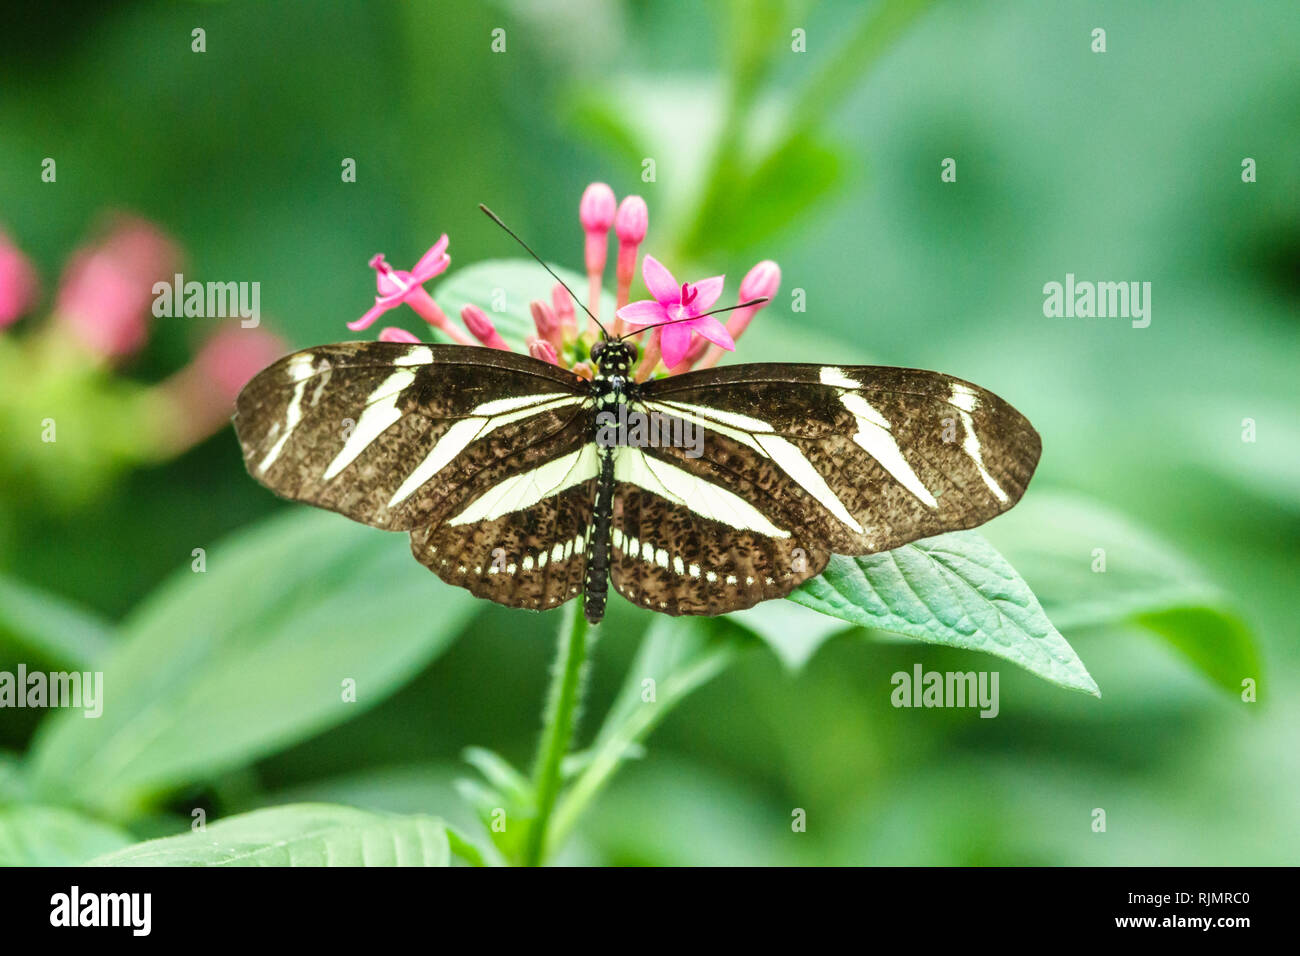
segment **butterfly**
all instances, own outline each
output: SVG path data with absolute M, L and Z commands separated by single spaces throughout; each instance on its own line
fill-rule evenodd
M 1013 506 L 1023 494 L 1041 455 L 1040 437 L 1024 416 L 994 393 L 947 374 L 908 368 L 779 363 L 726 365 L 638 383 L 632 375 L 637 345 L 606 334 L 590 348 L 594 378 L 522 354 L 460 345 L 357 342 L 318 346 L 288 355 L 256 375 L 237 398 L 235 426 L 249 473 L 279 496 L 332 510 L 370 526 L 409 533 L 413 556 L 444 581 L 506 606 L 544 610 L 580 597 L 589 622 L 603 618 L 609 585 L 634 604 L 671 615 L 718 615 L 784 596 L 823 570 L 833 554 L 866 556 L 925 537 L 979 525 Z M 645 441 L 645 435 L 695 436 L 696 441 Z M 657 421 L 657 431 L 626 426 Z

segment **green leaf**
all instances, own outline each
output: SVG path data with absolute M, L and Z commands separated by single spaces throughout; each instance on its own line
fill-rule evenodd
M 525 338 L 536 333 L 529 304 L 536 299 L 550 304 L 555 280 L 536 262 L 530 259 L 497 259 L 483 261 L 455 271 L 437 286 L 434 298 L 452 320 L 458 322 L 461 309 L 466 304 L 478 305 L 489 316 L 505 341 L 518 351 L 526 351 Z M 587 295 L 588 278 L 573 271 L 551 264 L 552 268 L 585 303 Z M 599 316 L 607 325 L 614 312 L 615 298 L 609 291 L 602 291 Z M 586 316 L 575 303 L 580 329 L 585 328 Z
M 16 803 L 23 803 L 30 801 L 30 793 L 19 757 L 15 754 L 8 752 L 0 751 L 0 806 Z
M 122 831 L 64 808 L 34 805 L 18 805 L 0 808 L 0 866 L 71 866 L 83 864 L 94 857 L 117 850 L 130 844 L 132 838 Z
M 449 866 L 451 858 L 446 826 L 437 818 L 426 816 L 394 816 L 339 806 L 316 804 L 298 804 L 255 811 L 216 822 L 199 831 L 147 841 L 95 859 L 91 866 Z
M 33 783 L 53 800 L 76 802 L 115 817 L 131 814 L 171 788 L 212 778 L 347 720 L 379 702 L 448 645 L 478 606 L 469 593 L 444 585 L 411 559 L 405 539 L 319 512 L 297 509 L 240 532 L 209 551 L 206 574 L 181 570 L 123 624 L 124 641 L 103 664 L 105 705 L 102 717 L 90 721 L 77 712 L 61 712 L 41 728 L 31 761 Z M 345 681 L 355 682 L 356 703 L 343 700 Z
M 0 575 L 0 641 L 8 643 L 49 663 L 78 670 L 92 669 L 91 665 L 103 657 L 113 643 L 113 628 L 111 624 L 55 595 L 9 577 Z
M 678 755 L 661 754 L 656 760 L 628 768 L 591 811 L 582 831 L 583 842 L 599 852 L 596 864 L 610 866 L 719 866 L 787 866 L 816 863 L 816 837 L 791 831 L 791 807 L 774 801 L 754 780 L 728 777 L 722 768 L 700 766 Z
M 775 653 L 788 670 L 798 672 L 824 643 L 833 636 L 854 629 L 857 625 L 812 610 L 789 601 L 768 601 L 748 610 L 727 614 L 727 620 L 755 634 Z
M 725 189 L 715 200 L 720 205 L 716 213 L 702 216 L 685 244 L 684 253 L 700 259 L 719 250 L 737 251 L 747 250 L 772 239 L 820 201 L 830 195 L 843 179 L 845 164 L 841 151 L 807 134 L 797 134 L 782 144 L 750 172 L 737 168 L 724 177 Z
M 909 636 L 926 642 L 988 652 L 1014 663 L 1057 685 L 1101 696 L 1099 690 L 1077 655 L 1048 619 L 1033 592 L 1011 566 L 984 538 L 973 532 L 958 532 L 925 539 L 887 552 L 861 557 L 834 556 L 823 574 L 804 583 L 789 596 L 791 600 L 840 619 Z
M 1069 633 L 1127 623 L 1139 625 L 1163 637 L 1217 684 L 1236 694 L 1244 677 L 1259 678 L 1261 665 L 1256 641 L 1222 592 L 1205 578 L 1203 573 L 1168 545 L 1115 512 L 1082 496 L 1039 492 L 988 526 L 986 533 L 1008 559 L 1023 569 L 1056 626 Z
M 454 782 L 455 789 L 463 803 L 470 808 L 500 857 L 505 860 L 518 860 L 522 855 L 525 841 L 536 812 L 530 801 L 528 805 L 518 805 L 494 788 L 475 779 L 461 778 Z
M 1293 510 L 1300 504 L 1300 426 L 1297 422 L 1293 403 L 1258 395 L 1246 396 L 1218 396 L 1198 401 L 1194 398 L 1183 403 L 1175 420 L 1180 422 L 1184 433 L 1178 446 L 1202 466 L 1261 496 Z M 1243 439 L 1246 427 L 1243 410 L 1248 410 L 1252 434 L 1250 442 Z

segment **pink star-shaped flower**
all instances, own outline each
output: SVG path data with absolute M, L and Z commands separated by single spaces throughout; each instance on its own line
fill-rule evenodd
M 392 269 L 381 255 L 374 256 L 370 264 L 376 271 L 378 295 L 375 300 L 375 305 L 358 320 L 348 323 L 348 328 L 358 332 L 368 327 L 385 312 L 407 300 L 419 312 L 429 297 L 422 287 L 424 283 L 445 271 L 451 262 L 446 252 L 449 242 L 448 236 L 444 234 L 438 241 L 416 264 L 410 272 Z M 434 324 L 438 323 L 425 317 Z
M 690 347 L 692 334 L 696 333 L 725 350 L 734 350 L 734 341 L 722 323 L 712 316 L 704 315 L 721 295 L 725 276 L 717 276 L 690 283 L 679 284 L 670 272 L 652 256 L 646 255 L 642 267 L 643 280 L 654 299 L 633 302 L 618 310 L 617 316 L 634 328 L 663 324 L 656 331 L 663 360 L 666 366 L 671 369 L 682 361 Z

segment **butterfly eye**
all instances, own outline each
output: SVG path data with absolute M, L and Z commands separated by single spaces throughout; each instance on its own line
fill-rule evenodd
M 598 360 L 600 355 L 605 350 L 605 343 L 603 340 L 597 342 L 591 347 L 590 354 L 590 358 L 593 360 Z

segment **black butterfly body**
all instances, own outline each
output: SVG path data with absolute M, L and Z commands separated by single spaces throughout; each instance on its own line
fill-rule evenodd
M 598 371 L 593 380 L 528 356 L 483 348 L 378 342 L 326 345 L 289 355 L 258 374 L 239 395 L 235 423 L 249 472 L 278 495 L 324 507 L 375 527 L 409 532 L 414 556 L 444 580 L 505 605 L 542 610 L 582 595 L 588 619 L 601 620 L 609 583 L 632 603 L 669 614 L 721 614 L 785 595 L 824 568 L 833 553 L 857 555 L 887 550 L 919 538 L 981 524 L 1018 502 L 1038 462 L 1041 440 L 1025 418 L 996 395 L 953 377 L 923 370 L 802 364 L 749 364 L 703 370 L 637 384 L 631 377 L 632 345 L 612 339 L 592 347 Z M 697 444 L 634 441 L 625 427 L 609 442 L 602 423 L 636 414 L 656 417 L 666 434 L 695 434 Z

